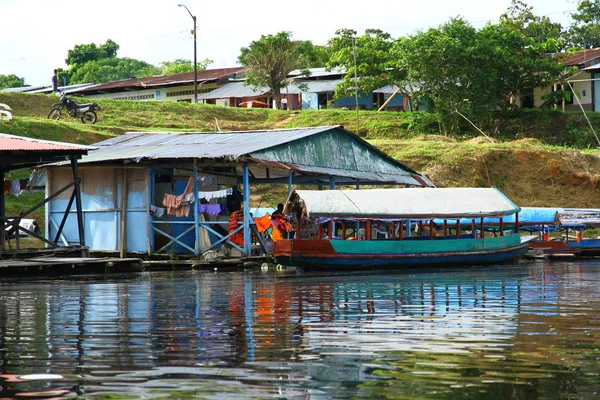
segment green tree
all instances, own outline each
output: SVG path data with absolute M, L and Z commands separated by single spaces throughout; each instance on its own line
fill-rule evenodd
M 533 13 L 533 8 L 529 6 L 524 2 L 520 0 L 512 0 L 511 5 L 504 14 L 501 15 L 500 22 L 508 24 L 521 31 L 521 33 L 535 43 L 540 44 L 553 43 L 562 49 L 564 46 L 564 32 L 561 24 L 552 22 L 547 16 L 538 16 Z
M 81 65 L 89 61 L 97 61 L 102 59 L 115 58 L 120 46 L 110 39 L 109 39 L 103 44 L 98 46 L 93 43 L 89 44 L 77 45 L 71 50 L 68 51 L 67 59 L 65 59 L 66 64 L 70 66 Z
M 336 68 L 341 68 L 346 72 L 343 80 L 336 89 L 336 97 L 347 96 L 357 90 L 367 92 L 389 84 L 397 84 L 403 94 L 409 96 L 409 92 L 404 87 L 406 72 L 398 63 L 396 41 L 389 34 L 377 29 L 367 29 L 364 35 L 357 37 L 356 31 L 349 29 L 336 30 L 336 37 L 330 39 L 328 43 L 332 53 L 327 67 L 331 69 Z
M 326 66 L 331 56 L 331 49 L 327 46 L 323 46 L 315 45 L 310 41 L 300 41 L 299 44 L 299 52 L 306 58 L 308 63 L 307 66 L 309 68 L 317 68 Z
M 277 108 L 281 108 L 281 89 L 287 85 L 287 76 L 291 71 L 299 69 L 304 69 L 308 66 L 308 62 L 306 58 L 300 51 L 300 42 L 292 41 L 290 32 L 281 32 L 274 35 L 264 35 L 258 40 L 251 42 L 249 46 L 241 49 L 241 53 L 238 59 L 241 64 L 249 68 L 246 74 L 246 84 L 256 88 L 267 86 L 271 91 L 276 102 Z
M 97 61 L 89 61 L 80 66 L 70 77 L 70 84 L 91 83 L 101 83 L 139 77 L 146 77 L 159 74 L 159 69 L 152 65 L 145 62 L 129 58 L 107 58 Z
M 568 31 L 567 36 L 569 44 L 573 47 L 582 48 L 586 49 L 600 47 L 600 0 L 579 0 L 577 10 L 571 15 L 573 22 Z
M 193 61 L 185 59 L 177 59 L 173 61 L 165 61 L 161 63 L 159 67 L 161 75 L 167 75 L 191 72 L 194 70 L 193 65 Z M 213 63 L 213 60 L 207 59 L 197 62 L 197 71 L 205 70 L 209 65 Z
M 547 57 L 547 53 L 558 52 L 558 42 L 551 40 L 539 44 L 534 38 L 527 36 L 514 24 L 503 21 L 497 24 L 488 24 L 479 31 L 458 17 L 435 29 L 430 29 L 399 41 L 398 52 L 398 68 L 407 72 L 406 80 L 418 89 L 412 95 L 420 100 L 426 96 L 433 101 L 434 109 L 439 121 L 441 130 L 448 133 L 457 129 L 461 114 L 473 119 L 487 117 L 492 111 L 508 107 L 511 94 L 518 94 L 525 88 L 539 87 L 545 82 L 559 82 L 562 78 L 563 67 L 555 57 Z
M 20 78 L 17 76 L 13 74 L 9 75 L 0 75 L 0 89 L 8 88 L 12 88 L 29 86 L 25 84 L 25 78 Z

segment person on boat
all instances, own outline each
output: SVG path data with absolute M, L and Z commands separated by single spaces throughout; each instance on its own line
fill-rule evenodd
M 280 202 L 277 206 L 276 210 L 272 213 L 272 218 L 277 215 L 283 215 L 283 211 L 284 205 L 281 203 Z
M 420 226 L 420 236 L 425 237 L 429 237 L 431 228 L 429 223 L 422 223 Z M 440 235 L 438 231 L 438 226 L 434 221 L 433 226 L 433 236 L 438 236 Z
M 294 229 L 287 216 L 283 214 L 283 210 L 284 206 L 282 203 L 279 203 L 276 209 L 271 216 L 273 222 L 273 226 L 272 237 L 274 241 L 285 238 L 289 238 L 290 234 Z

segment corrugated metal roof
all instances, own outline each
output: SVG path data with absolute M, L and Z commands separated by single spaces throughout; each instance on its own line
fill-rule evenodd
M 573 52 L 570 56 L 565 57 L 558 60 L 565 65 L 570 66 L 577 66 L 583 64 L 600 57 L 600 48 L 595 48 L 593 49 L 580 50 Z M 561 53 L 560 55 L 564 56 L 566 53 Z
M 328 190 L 295 190 L 290 196 L 284 210 L 288 214 L 294 209 L 302 210 L 305 216 L 371 217 L 422 218 L 441 218 L 464 217 L 477 218 L 487 216 L 499 216 L 514 214 L 521 209 L 495 188 L 403 188 L 399 189 Z
M 234 98 L 238 98 L 257 97 L 269 93 L 270 89 L 267 87 L 259 88 L 256 90 L 251 86 L 245 86 L 243 81 L 237 81 L 235 82 L 230 82 L 221 87 L 198 96 L 199 100 L 217 99 Z
M 320 93 L 331 92 L 335 91 L 336 86 L 343 80 L 341 79 L 335 79 L 331 80 L 316 80 L 312 81 L 308 80 L 304 81 L 297 80 L 295 84 L 296 86 L 301 85 L 305 85 L 306 89 L 299 90 L 300 92 L 309 93 Z
M 89 87 L 95 85 L 92 83 L 84 83 L 86 84 L 81 84 L 65 86 L 60 86 L 57 88 L 59 93 L 60 92 L 64 92 L 67 94 L 72 93 L 84 88 Z M 47 86 L 42 88 L 30 91 L 27 92 L 33 94 L 44 93 L 51 93 L 53 92 L 53 88 L 51 86 Z
M 130 162 L 170 160 L 217 159 L 232 161 L 253 160 L 264 168 L 268 167 L 283 170 L 293 170 L 310 175 L 328 175 L 348 178 L 360 181 L 434 186 L 428 179 L 395 160 L 358 137 L 338 126 L 326 126 L 320 127 L 222 133 L 180 133 L 132 132 L 95 144 L 99 148 L 83 158 L 80 163 Z
M 330 72 L 324 67 L 320 67 L 318 68 L 309 68 L 310 75 L 306 76 L 302 76 L 302 78 L 315 78 L 331 76 L 340 76 L 346 73 L 345 69 L 341 67 L 339 68 L 333 68 Z M 290 77 L 300 77 L 302 73 L 302 70 L 294 70 L 287 75 Z
M 132 132 L 95 144 L 99 150 L 92 151 L 79 162 L 84 163 L 118 160 L 130 160 L 139 161 L 143 159 L 159 160 L 164 159 L 224 158 L 234 160 L 254 152 L 309 136 L 332 129 L 332 127 L 323 127 L 273 130 L 269 131 L 249 131 L 225 133 L 181 133 Z
M 80 93 L 106 91 L 118 89 L 123 89 L 132 87 L 137 88 L 142 88 L 180 84 L 188 84 L 194 82 L 194 72 L 188 72 L 186 73 L 154 76 L 116 81 L 95 85 L 81 89 L 76 92 Z M 207 69 L 208 70 L 197 71 L 198 82 L 202 82 L 223 79 L 247 70 L 247 67 L 233 67 L 231 68 Z
M 397 89 L 398 91 L 398 86 L 394 84 L 390 84 L 374 90 L 373 89 L 373 93 L 392 94 L 396 92 Z
M 30 150 L 47 151 L 67 151 L 80 150 L 87 151 L 95 149 L 95 147 L 89 146 L 85 146 L 62 142 L 49 141 L 0 133 L 0 151 L 26 151 Z
M 43 89 L 47 86 L 27 86 L 23 87 L 9 88 L 1 89 L 0 92 L 19 93 L 27 93 L 35 90 L 42 89 Z

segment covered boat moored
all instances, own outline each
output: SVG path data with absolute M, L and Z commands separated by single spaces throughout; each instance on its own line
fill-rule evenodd
M 279 240 L 274 245 L 274 256 L 277 263 L 308 268 L 410 267 L 428 265 L 446 266 L 499 263 L 517 260 L 526 252 L 533 236 L 523 237 L 519 234 L 517 222 L 512 229 L 504 229 L 503 219 L 513 215 L 518 222 L 519 208 L 496 188 L 403 188 L 395 189 L 339 190 L 316 191 L 312 190 L 296 190 L 291 193 L 286 203 L 284 213 L 297 217 L 295 238 Z M 484 218 L 496 218 L 500 221 L 497 233 L 486 233 Z

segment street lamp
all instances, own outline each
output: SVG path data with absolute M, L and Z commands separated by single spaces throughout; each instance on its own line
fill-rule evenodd
M 182 4 L 178 4 L 179 7 L 184 7 L 188 12 L 192 18 L 193 20 L 193 28 L 192 33 L 194 37 L 194 62 L 193 60 L 194 66 L 193 64 L 194 70 L 194 103 L 198 103 L 198 96 L 197 73 L 197 62 L 196 39 L 196 16 L 192 15 L 192 14 L 188 8 L 188 7 Z

